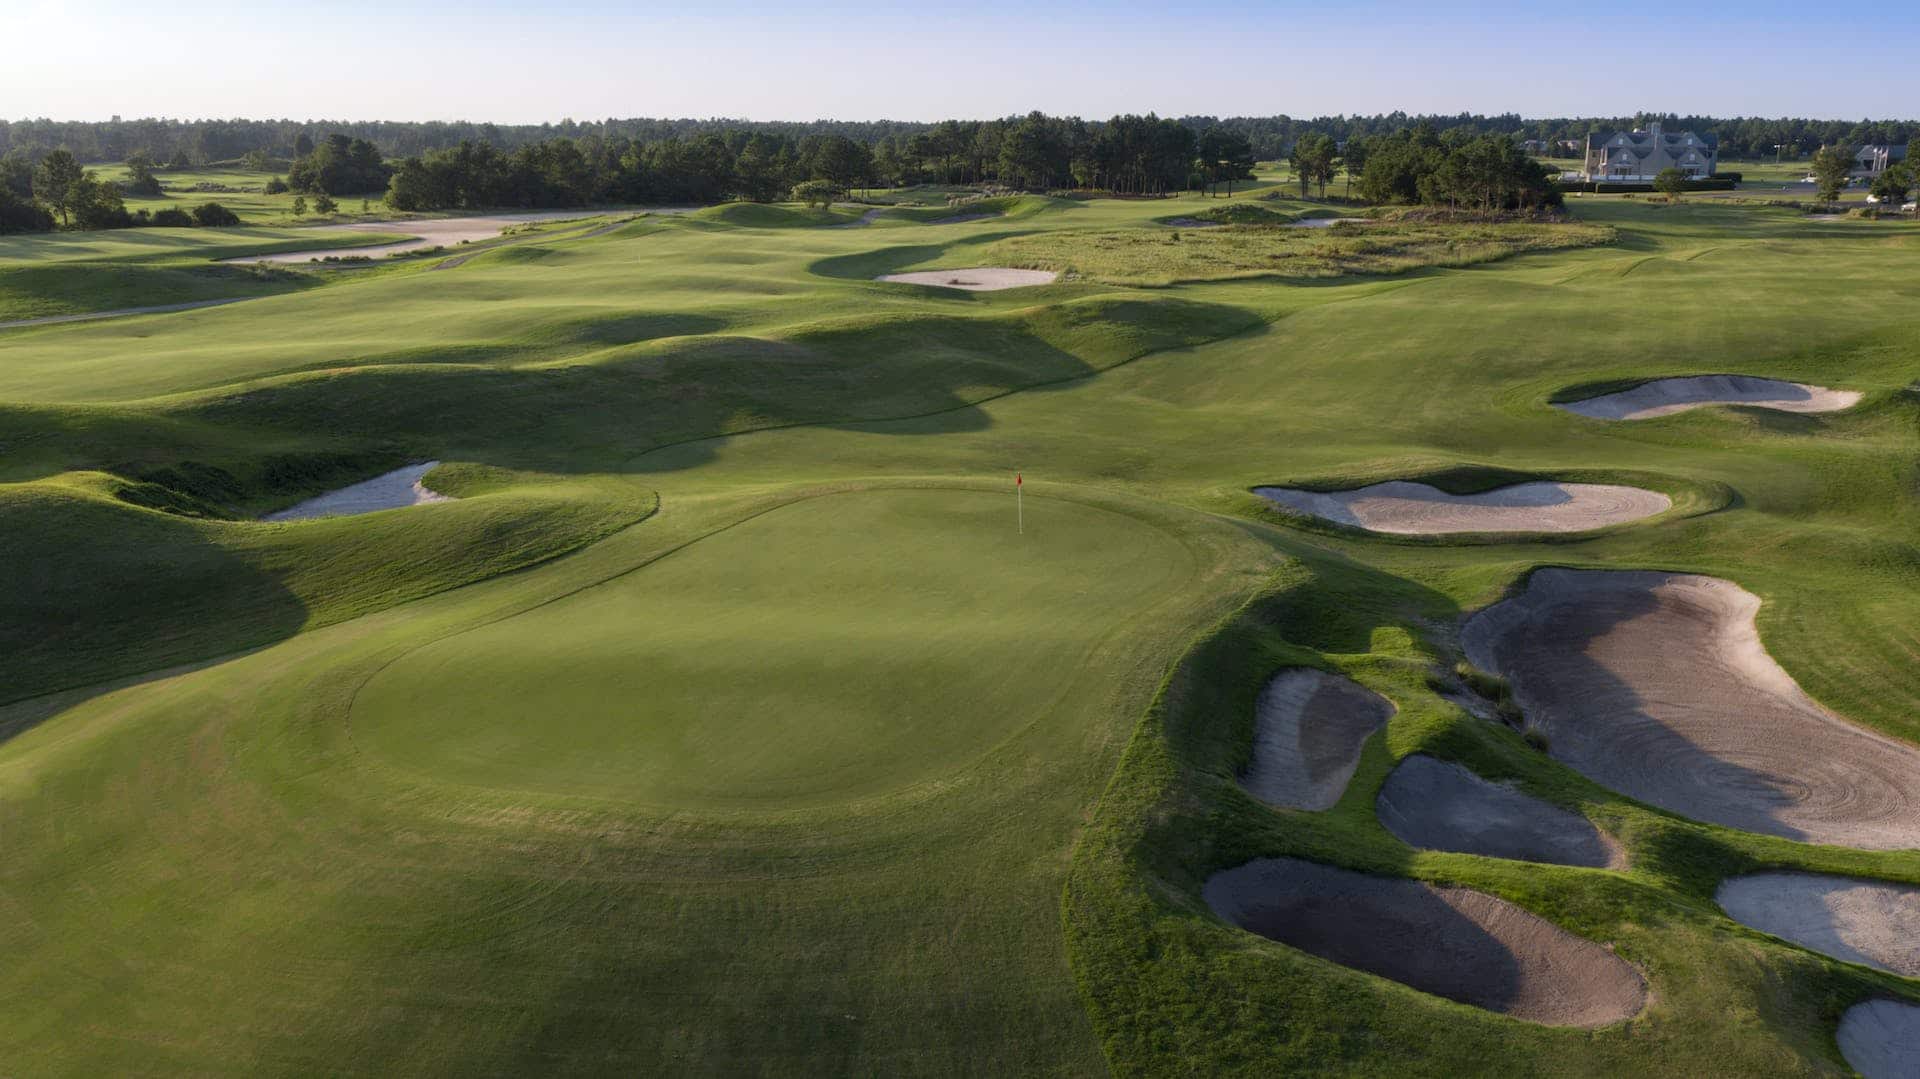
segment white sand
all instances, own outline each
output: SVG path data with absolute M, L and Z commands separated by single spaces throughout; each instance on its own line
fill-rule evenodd
M 1851 407 L 1861 399 L 1862 393 L 1771 379 L 1732 375 L 1714 375 L 1657 379 L 1627 390 L 1555 406 L 1580 415 L 1607 420 L 1641 420 L 1712 405 L 1734 404 L 1799 413 L 1833 412 Z
M 1242 928 L 1329 961 L 1387 978 L 1432 994 L 1541 1024 L 1593 1028 L 1629 1019 L 1644 1007 L 1647 986 L 1638 972 L 1605 947 L 1572 934 L 1518 906 L 1481 892 L 1405 879 L 1373 876 L 1296 859 L 1261 859 L 1215 875 L 1204 885 L 1203 898 L 1218 917 Z
M 262 517 L 266 523 L 360 514 L 452 500 L 423 486 L 422 477 L 438 465 L 439 461 L 429 461 L 403 467 L 362 482 L 324 494 Z
M 1754 623 L 1761 600 L 1731 582 L 1704 576 L 1656 572 L 1543 569 L 1533 573 L 1524 592 L 1472 616 L 1461 634 L 1467 656 L 1477 667 L 1507 676 L 1529 721 L 1548 735 L 1550 754 L 1602 785 L 1679 814 L 1739 829 L 1804 841 L 1876 849 L 1920 848 L 1920 748 L 1850 724 L 1813 702 L 1763 648 Z
M 1920 1074 L 1920 1006 L 1891 998 L 1863 1002 L 1852 1007 L 1842 1016 L 1836 1035 L 1843 1057 L 1865 1079 L 1913 1079 Z
M 1875 967 L 1908 977 L 1920 977 L 1920 887 L 1844 877 L 1796 872 L 1765 872 L 1726 880 L 1717 890 L 1716 899 L 1729 916 L 1749 926 L 1834 958 Z
M 1286 223 L 1284 227 L 1310 229 L 1323 229 L 1332 227 L 1343 222 L 1354 221 L 1364 221 L 1366 218 L 1344 217 L 1316 217 L 1302 219 Z
M 1023 269 L 988 267 L 971 268 L 919 271 L 879 276 L 879 281 L 951 288 L 972 291 L 991 291 L 1053 283 L 1059 275 L 1055 272 Z
M 1671 508 L 1671 500 L 1664 494 L 1620 485 L 1541 482 L 1522 483 L 1470 495 L 1453 495 L 1423 483 L 1390 481 L 1348 491 L 1316 492 L 1280 487 L 1256 487 L 1254 492 L 1289 510 L 1368 531 L 1395 534 L 1441 534 L 1471 532 L 1577 532 L 1650 517 Z
M 1493 857 L 1590 867 L 1620 867 L 1625 863 L 1620 847 L 1584 817 L 1483 778 L 1459 764 L 1417 754 L 1406 757 L 1388 777 L 1376 800 L 1376 814 L 1387 830 L 1413 848 L 1462 852 Z
M 607 211 L 577 209 L 557 211 L 499 214 L 415 220 L 365 221 L 317 227 L 341 231 L 390 234 L 405 233 L 415 238 L 394 243 L 362 247 L 321 249 L 244 257 L 222 260 L 231 263 L 305 263 L 315 259 L 361 257 L 380 258 L 391 254 L 496 238 L 506 227 L 533 222 L 590 218 L 605 215 Z M 647 211 L 651 213 L 685 213 L 686 208 L 664 208 Z
M 1395 709 L 1390 701 L 1348 679 L 1314 669 L 1299 668 L 1282 671 L 1267 684 L 1257 702 L 1255 739 L 1251 761 L 1240 778 L 1243 786 L 1253 796 L 1271 805 L 1322 811 L 1337 803 L 1356 769 L 1365 740 L 1386 723 Z

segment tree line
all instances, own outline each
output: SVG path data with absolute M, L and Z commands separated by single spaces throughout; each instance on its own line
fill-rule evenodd
M 216 202 L 207 202 L 190 209 L 169 207 L 154 211 L 125 209 L 121 184 L 98 178 L 92 170 L 84 168 L 73 154 L 63 149 L 52 151 L 32 165 L 23 155 L 0 156 L 0 233 L 49 231 L 58 226 L 80 230 L 138 227 L 226 227 L 240 224 L 237 214 Z M 149 162 L 142 154 L 129 160 L 130 178 L 126 185 L 146 193 L 159 193 Z
M 862 121 L 760 122 L 732 119 L 629 118 L 522 125 L 458 122 L 119 119 L 104 121 L 0 120 L 0 155 L 17 149 L 34 162 L 55 148 L 66 148 L 83 162 L 120 161 L 140 149 L 168 167 L 183 168 L 255 155 L 278 160 L 300 157 L 300 140 L 312 144 L 335 133 L 372 144 L 383 158 L 402 158 L 484 141 L 504 151 L 561 138 L 651 143 L 673 138 L 688 142 L 706 135 L 762 134 L 794 142 L 810 136 L 837 136 L 875 148 L 890 142 L 897 152 L 917 134 L 948 143 L 976 138 L 983 122 L 1003 130 L 1021 117 L 984 121 Z M 1824 145 L 1906 144 L 1920 137 L 1920 121 L 1688 116 L 1652 113 L 1606 117 L 1524 118 L 1518 113 L 1429 115 L 1396 112 L 1371 115 L 1233 117 L 1187 116 L 1172 120 L 1197 137 L 1215 127 L 1247 139 L 1257 159 L 1281 159 L 1307 134 L 1326 134 L 1338 144 L 1428 126 L 1437 130 L 1583 145 L 1587 135 L 1641 127 L 1658 120 L 1671 130 L 1690 130 L 1718 141 L 1724 158 L 1770 158 L 1777 154 L 1804 158 Z M 970 146 L 958 156 L 984 161 Z

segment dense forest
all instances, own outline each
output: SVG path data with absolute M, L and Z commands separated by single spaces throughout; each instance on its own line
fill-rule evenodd
M 304 138 L 310 145 L 336 133 L 372 144 L 386 158 L 404 158 L 482 141 L 505 151 L 558 138 L 656 143 L 672 137 L 685 141 L 733 132 L 767 135 L 795 142 L 808 136 L 841 137 L 872 147 L 891 141 L 897 148 L 916 135 L 932 135 L 948 142 L 975 138 L 988 121 L 944 121 L 939 124 L 897 121 L 760 122 L 726 119 L 615 119 L 522 125 L 458 122 L 116 119 L 106 121 L 0 120 L 0 155 L 14 149 L 35 161 L 52 149 L 65 147 L 83 162 L 120 161 L 136 150 L 145 150 L 161 163 L 183 166 L 241 158 L 251 153 L 284 160 L 297 156 L 296 144 Z M 1635 116 L 1525 119 L 1518 114 L 1417 115 L 1398 112 L 1371 116 L 1180 118 L 1176 121 L 1196 135 L 1216 126 L 1247 138 L 1260 159 L 1282 159 L 1304 134 L 1326 134 L 1338 142 L 1414 129 L 1424 123 L 1441 132 L 1461 128 L 1475 135 L 1498 134 L 1523 140 L 1582 142 L 1589 133 L 1640 126 L 1651 120 L 1718 139 L 1725 158 L 1773 158 L 1777 145 L 1789 156 L 1805 157 L 1828 143 L 1907 143 L 1920 134 L 1920 122 L 1706 117 L 1648 113 Z

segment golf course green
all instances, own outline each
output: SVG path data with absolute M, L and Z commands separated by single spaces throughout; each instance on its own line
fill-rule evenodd
M 1920 743 L 1920 225 L 1808 217 L 1786 206 L 1570 197 L 1569 220 L 1493 224 L 1385 216 L 1313 230 L 1215 211 L 1222 198 L 1001 198 L 970 215 L 897 191 L 897 208 L 746 205 L 536 226 L 467 248 L 358 263 L 254 269 L 214 260 L 339 245 L 342 234 L 256 227 L 8 237 L 0 246 L 0 321 L 226 298 L 242 303 L 0 328 L 0 908 L 0 1074 L 1370 1075 L 1849 1075 L 1836 1034 L 1848 1009 L 1873 999 L 1920 1005 L 1920 981 L 1814 951 L 1731 919 L 1714 898 L 1724 880 L 1778 870 L 1920 885 L 1920 849 L 1853 849 L 1720 825 L 1602 785 L 1572 757 L 1578 700 L 1547 713 L 1535 669 L 1566 670 L 1623 716 L 1687 677 L 1625 648 L 1659 611 L 1628 595 L 1598 628 L 1538 635 L 1560 667 L 1474 667 L 1462 627 L 1548 570 L 1649 570 L 1723 580 L 1753 596 L 1767 690 L 1879 738 Z M 1365 875 L 1422 882 L 1410 905 L 1471 894 L 1484 922 L 1514 908 L 1624 986 L 1619 1009 L 1503 1010 L 1497 992 L 1433 993 L 1221 917 L 1205 896 L 1241 867 L 1306 861 L 1361 895 Z M 1377 817 L 1388 775 L 1413 756 L 1465 770 L 1607 837 L 1607 857 L 1560 864 L 1408 846 Z M 1570 528 L 1373 532 L 1283 511 L 1256 488 L 1344 491 L 1397 481 L 1455 499 L 1532 483 L 1630 487 L 1654 509 Z M 1263 690 L 1291 668 L 1327 671 L 1385 700 L 1336 803 L 1314 811 L 1261 801 L 1245 788 Z M 1620 421 L 1556 406 L 1681 376 L 1754 376 L 1861 395 L 1831 412 L 1710 404 Z M 329 490 L 432 461 L 420 482 L 447 500 L 315 521 L 260 519 Z M 1059 274 L 1050 283 L 977 290 L 878 277 L 998 269 Z M 1265 181 L 1236 196 L 1288 221 L 1327 209 Z

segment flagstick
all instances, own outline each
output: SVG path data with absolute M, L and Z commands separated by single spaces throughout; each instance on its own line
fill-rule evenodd
M 1017 473 L 1016 480 L 1017 530 L 1017 534 L 1024 534 L 1023 519 L 1023 476 Z

